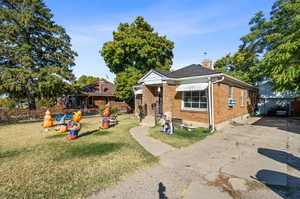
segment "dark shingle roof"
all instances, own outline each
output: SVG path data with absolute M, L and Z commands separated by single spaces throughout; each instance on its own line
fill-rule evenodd
M 196 76 L 200 76 L 216 74 L 220 73 L 214 70 L 210 69 L 204 67 L 199 64 L 193 64 L 188 66 L 187 66 L 169 73 L 166 74 L 168 75 L 164 75 L 170 78 L 180 78 Z
M 82 95 L 95 96 L 114 96 L 115 89 L 115 85 L 112 83 L 108 81 L 104 80 L 100 80 L 90 85 L 84 87 L 82 92 L 81 93 Z

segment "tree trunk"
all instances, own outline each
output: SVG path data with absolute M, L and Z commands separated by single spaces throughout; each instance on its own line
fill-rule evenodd
M 35 97 L 34 96 L 29 94 L 27 98 L 29 107 L 29 110 L 35 110 L 36 108 Z

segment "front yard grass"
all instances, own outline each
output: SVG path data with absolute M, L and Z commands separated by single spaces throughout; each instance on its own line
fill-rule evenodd
M 139 168 L 158 162 L 158 159 L 147 152 L 130 136 L 129 129 L 137 125 L 138 121 L 131 115 L 123 115 L 119 117 L 120 122 L 117 126 L 105 131 L 98 131 L 100 117 L 83 118 L 79 139 L 73 141 L 69 141 L 64 137 L 67 135 L 60 135 L 53 131 L 44 132 L 40 123 L 13 124 L 0 126 L 0 198 L 82 198 L 92 193 L 115 183 L 125 176 Z
M 174 132 L 171 136 L 165 133 L 160 131 L 160 126 L 156 126 L 150 129 L 150 136 L 151 136 L 165 143 L 177 148 L 185 147 L 195 143 L 203 139 L 209 135 L 209 133 L 208 129 L 202 128 L 196 128 L 189 131 L 180 127 L 176 127 L 174 128 Z

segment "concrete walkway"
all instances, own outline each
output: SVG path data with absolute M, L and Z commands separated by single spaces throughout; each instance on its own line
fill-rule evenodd
M 149 127 L 147 126 L 139 126 L 131 129 L 130 130 L 131 135 L 149 152 L 155 156 L 159 156 L 163 154 L 164 153 L 174 150 L 174 148 L 169 145 L 162 142 L 149 136 Z
M 146 140 L 145 148 L 155 154 L 160 156 L 160 165 L 150 168 L 141 170 L 118 184 L 100 192 L 94 194 L 88 197 L 94 199 L 98 198 L 139 199 L 167 199 L 209 199 L 230 198 L 253 199 L 259 198 L 268 199 L 300 199 L 300 121 L 294 121 L 284 118 L 264 118 L 252 124 L 251 119 L 248 123 L 238 124 L 234 124 L 225 130 L 220 131 L 189 147 L 174 151 L 167 147 L 162 149 L 157 150 L 156 147 L 149 147 L 148 144 L 157 146 L 157 142 L 153 140 L 149 141 L 145 127 L 138 127 L 133 131 L 133 136 L 142 143 Z M 144 135 L 139 135 L 142 131 Z

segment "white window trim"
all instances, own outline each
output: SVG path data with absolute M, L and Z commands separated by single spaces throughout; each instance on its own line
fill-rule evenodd
M 181 94 L 181 110 L 188 111 L 197 111 L 201 112 L 200 111 L 204 112 L 205 110 L 205 112 L 208 111 L 208 91 L 207 89 L 205 90 L 207 99 L 206 105 L 207 103 L 207 108 L 192 108 L 192 107 L 190 108 L 184 107 L 184 92 L 190 92 L 188 91 L 182 91 Z

